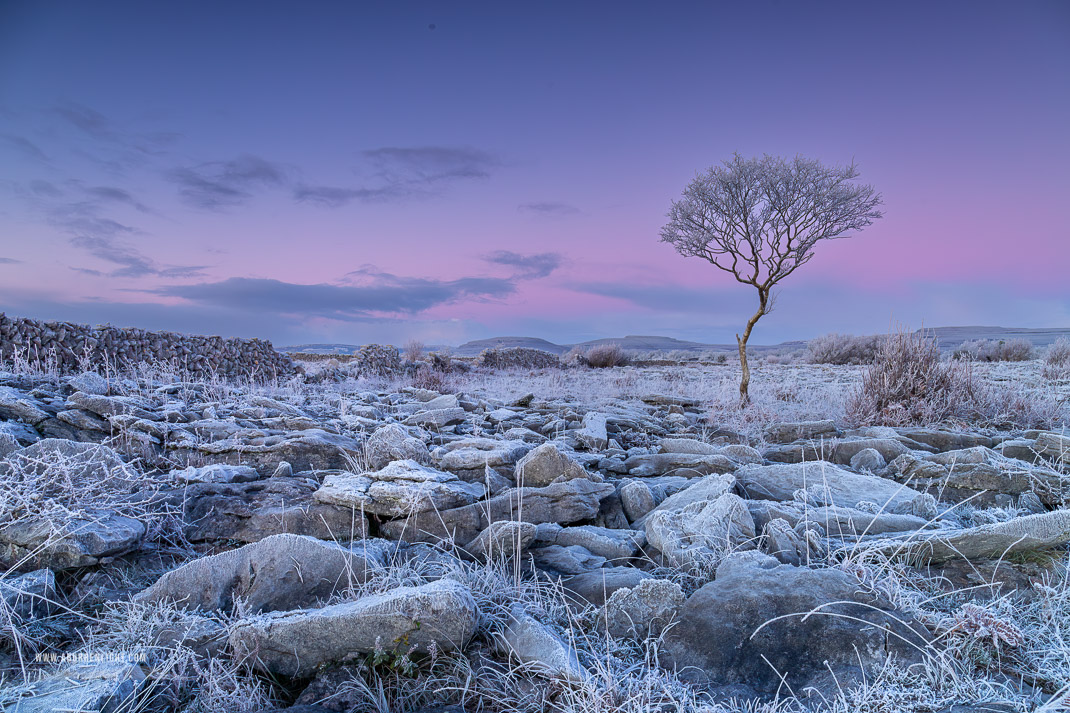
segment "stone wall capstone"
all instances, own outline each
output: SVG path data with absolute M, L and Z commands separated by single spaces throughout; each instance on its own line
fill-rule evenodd
M 275 350 L 269 341 L 182 334 L 105 325 L 93 327 L 65 322 L 47 322 L 25 318 L 9 317 L 0 311 L 0 364 L 11 364 L 18 359 L 45 367 L 53 366 L 65 374 L 86 369 L 122 371 L 141 363 L 172 365 L 195 376 L 219 375 L 231 378 L 242 377 L 260 380 L 287 377 L 295 372 L 295 364 L 290 357 Z

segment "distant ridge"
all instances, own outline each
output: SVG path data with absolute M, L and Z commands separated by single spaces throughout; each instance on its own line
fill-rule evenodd
M 942 349 L 955 349 L 964 342 L 982 339 L 994 340 L 1025 339 L 1031 342 L 1034 346 L 1041 347 L 1049 345 L 1061 337 L 1070 338 L 1070 328 L 1012 328 L 993 326 L 954 326 L 918 329 L 917 332 L 936 337 Z
M 572 344 L 558 344 L 537 337 L 505 336 L 470 341 L 453 348 L 440 345 L 427 345 L 426 351 L 448 350 L 458 356 L 477 356 L 483 349 L 522 347 L 538 349 L 560 355 L 566 353 L 575 346 L 586 348 L 602 344 L 616 344 L 627 350 L 646 351 L 725 352 L 736 353 L 737 347 L 735 343 L 712 344 L 681 340 L 669 337 L 629 335 L 621 338 L 603 338 Z M 1027 339 L 1038 348 L 1049 345 L 1061 336 L 1070 339 L 1070 328 L 1012 328 L 993 326 L 951 326 L 919 329 L 915 332 L 937 337 L 942 350 L 953 350 L 966 341 L 983 339 L 1002 340 L 1017 338 Z M 345 344 L 306 344 L 278 348 L 287 353 L 349 354 L 359 349 L 361 345 Z M 773 344 L 749 344 L 748 351 L 762 353 L 806 348 L 806 340 L 794 340 Z

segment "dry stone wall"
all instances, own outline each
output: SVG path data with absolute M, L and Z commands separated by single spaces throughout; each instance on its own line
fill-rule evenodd
M 0 312 L 0 363 L 10 365 L 20 359 L 66 373 L 87 369 L 123 370 L 141 363 L 170 364 L 197 377 L 214 375 L 265 379 L 288 376 L 294 372 L 296 366 L 290 357 L 275 350 L 269 341 L 257 339 L 243 339 L 193 335 L 106 326 L 91 326 L 62 322 L 46 322 L 24 318 L 9 317 Z

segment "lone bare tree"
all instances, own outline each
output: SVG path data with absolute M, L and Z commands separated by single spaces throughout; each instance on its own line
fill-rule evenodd
M 681 199 L 673 202 L 666 225 L 661 229 L 661 241 L 672 244 L 682 256 L 704 258 L 716 267 L 733 275 L 738 282 L 754 286 L 758 290 L 759 308 L 747 323 L 742 336 L 736 334 L 742 371 L 739 406 L 749 405 L 750 372 L 747 360 L 747 343 L 756 322 L 771 311 L 774 286 L 812 258 L 815 245 L 822 240 L 849 237 L 883 215 L 878 209 L 882 197 L 870 186 L 851 183 L 860 174 L 853 163 L 845 167 L 825 167 L 819 161 L 798 156 L 790 160 L 769 156 L 747 159 L 736 153 L 733 158 L 696 176 L 685 189 Z

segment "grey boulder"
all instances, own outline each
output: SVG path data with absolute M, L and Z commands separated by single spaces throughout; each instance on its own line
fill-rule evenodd
M 930 637 L 923 627 L 885 601 L 860 593 L 858 583 L 844 572 L 831 569 L 809 569 L 783 565 L 760 553 L 744 553 L 728 558 L 718 569 L 716 579 L 693 594 L 680 610 L 678 624 L 665 633 L 662 664 L 675 668 L 685 680 L 714 685 L 746 684 L 762 695 L 772 695 L 786 686 L 803 696 L 808 686 L 827 693 L 863 680 L 893 656 L 900 667 L 920 662 Z
M 389 517 L 399 517 L 433 511 L 452 509 L 473 503 L 484 495 L 486 489 L 482 484 L 464 482 L 454 474 L 424 466 L 413 460 L 394 461 L 378 471 L 360 474 L 339 471 L 328 474 L 313 497 L 319 502 L 348 507 L 363 512 Z
M 227 611 L 233 608 L 237 599 L 241 599 L 248 611 L 254 612 L 292 609 L 313 603 L 349 586 L 365 582 L 369 575 L 383 566 L 383 552 L 372 545 L 352 549 L 306 536 L 279 534 L 240 548 L 191 561 L 166 573 L 156 583 L 134 597 L 140 602 L 172 602 L 189 609 L 204 611 Z
M 379 647 L 402 654 L 412 649 L 419 653 L 427 653 L 432 644 L 440 653 L 462 649 L 475 633 L 478 613 L 475 602 L 467 589 L 456 581 L 443 579 L 416 587 L 398 587 L 388 592 L 316 609 L 266 613 L 241 620 L 232 629 L 229 642 L 236 658 L 248 660 L 259 669 L 274 674 L 292 677 L 306 677 L 323 664 L 340 663 L 355 657 L 371 653 Z

